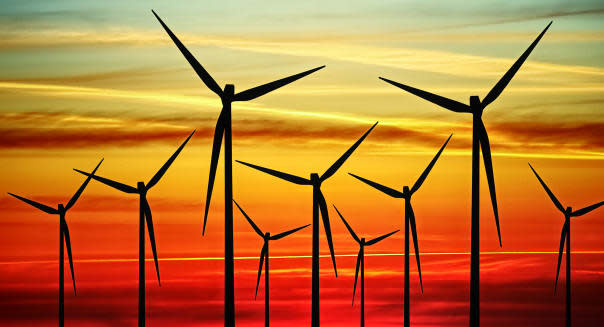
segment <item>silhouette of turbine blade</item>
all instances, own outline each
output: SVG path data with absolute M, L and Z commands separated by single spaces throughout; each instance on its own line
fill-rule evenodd
M 492 205 L 497 229 L 499 240 L 500 248 L 502 245 L 499 220 L 495 186 L 493 169 L 491 153 L 490 148 L 490 144 L 487 132 L 483 122 L 481 119 L 478 127 L 479 129 L 479 142 L 481 147 L 485 169 L 486 174 L 489 188 Z
M 366 242 L 365 245 L 369 246 L 377 243 L 394 234 L 398 232 L 400 230 L 395 230 L 397 231 L 394 231 L 376 238 L 375 238 L 371 240 Z
M 298 74 L 297 74 L 281 79 L 252 88 L 238 93 L 234 95 L 233 101 L 248 101 L 254 99 L 284 86 L 291 83 L 312 73 L 325 67 L 324 64 L 323 66 L 317 67 Z
M 221 97 L 223 95 L 223 91 L 217 83 L 199 62 L 195 58 L 182 43 L 173 33 L 158 15 L 152 9 L 152 12 L 158 20 L 172 40 L 189 63 L 195 71 L 200 78 L 209 89 Z
M 295 228 L 291 230 L 284 232 L 275 235 L 270 237 L 270 240 L 277 240 L 294 233 L 311 225 L 309 224 L 307 224 L 307 225 Z
M 271 175 L 290 182 L 301 185 L 312 185 L 311 181 L 307 179 L 297 176 L 271 169 L 244 162 L 237 160 L 235 161 L 239 163 Z
M 101 159 L 93 171 L 92 171 L 90 176 L 88 176 L 84 182 L 72 197 L 69 201 L 65 207 L 65 210 L 68 210 L 75 204 L 79 197 L 90 181 L 92 177 L 95 173 L 103 161 L 105 159 Z
M 421 270 L 420 259 L 418 241 L 416 222 L 416 221 L 413 209 L 411 205 L 409 205 L 410 213 L 409 211 L 410 217 L 410 224 L 412 235 L 414 246 L 414 250 L 417 264 L 420 284 L 420 287 L 423 294 L 423 284 Z
M 354 305 L 354 302 L 356 290 L 358 275 L 360 266 L 362 251 L 362 246 L 357 256 L 356 268 L 355 271 L 355 277 L 354 284 L 352 301 L 352 305 Z
M 578 210 L 571 213 L 570 216 L 576 217 L 577 216 L 581 216 L 589 212 L 594 210 L 603 205 L 604 205 L 604 201 L 597 203 L 592 205 Z
M 205 207 L 204 220 L 202 234 L 203 236 L 205 233 L 205 231 L 211 198 L 215 179 L 220 151 L 225 127 L 223 119 L 224 115 L 224 111 L 221 111 L 215 127 L 214 134 L 209 176 L 207 190 Z
M 356 175 L 351 173 L 348 174 L 376 189 L 388 195 L 395 198 L 403 198 L 404 194 L 398 191 L 388 187 L 369 180 Z
M 552 201 L 558 210 L 564 213 L 565 211 L 564 207 L 562 205 L 555 196 L 538 174 L 531 165 L 529 162 L 529 166 L 541 184 Z
M 471 111 L 470 106 L 460 102 L 444 97 L 422 90 L 403 84 L 381 77 L 378 77 L 382 80 L 406 91 L 422 98 L 446 109 L 456 112 L 461 112 L 470 113 Z
M 233 201 L 239 209 L 240 211 L 246 219 L 251 226 L 259 236 L 264 237 L 264 233 L 262 231 L 252 220 L 246 213 L 238 204 L 233 198 Z
M 546 27 L 533 42 L 517 60 L 512 66 L 496 84 L 484 98 L 482 102 L 483 108 L 494 101 L 502 92 L 511 80 L 535 47 L 540 40 L 549 28 L 553 22 L 550 22 Z
M 146 186 L 147 190 L 150 189 L 157 184 L 174 161 L 188 142 L 195 132 L 195 130 L 194 130 L 179 147 L 173 154 L 156 173 L 147 184 Z
M 74 291 L 74 295 L 76 295 L 76 288 L 74 271 L 73 260 L 72 256 L 71 243 L 69 229 L 66 222 L 62 217 L 60 222 L 63 226 L 63 231 L 65 239 L 65 243 L 67 251 L 70 268 L 72 280 Z
M 84 175 L 89 176 L 98 181 L 109 186 L 126 193 L 138 193 L 137 189 L 131 186 L 111 180 L 97 175 L 93 175 L 89 173 L 76 169 L 72 169 L 75 171 Z
M 441 147 L 435 156 L 420 176 L 412 187 L 410 191 L 411 194 L 415 193 L 421 186 L 438 159 L 441 154 L 446 146 L 453 135 L 452 133 Z
M 9 192 L 8 194 L 32 206 L 36 208 L 49 214 L 59 214 L 58 210 L 45 205 L 25 198 L 14 194 Z
M 323 195 L 321 190 L 319 190 L 318 195 L 318 202 L 325 231 L 330 252 L 334 270 L 336 278 L 338 276 L 337 273 L 336 262 L 333 243 L 331 230 L 328 211 L 326 201 Z
M 377 122 L 368 130 L 348 149 L 332 166 L 328 168 L 325 172 L 320 178 L 321 181 L 324 181 L 333 175 L 344 163 L 369 134 L 375 127 L 379 123 Z
M 268 245 L 268 241 L 265 240 L 265 242 L 261 250 L 260 257 L 259 267 L 258 271 L 256 288 L 254 300 L 255 298 L 256 300 L 258 291 L 260 278 L 261 276 L 264 259 L 266 255 Z
M 361 244 L 361 240 L 359 238 L 345 219 L 339 211 L 335 205 L 333 205 L 333 206 L 343 222 L 351 235 L 357 243 Z
M 557 287 L 557 283 L 559 276 L 560 269 L 562 257 L 563 252 L 566 238 L 567 238 L 568 228 L 568 223 L 569 225 L 568 219 L 563 226 L 561 234 L 561 238 L 560 242 L 559 253 L 558 259 L 556 276 L 555 283 L 554 294 L 556 294 Z
M 149 238 L 153 255 L 158 281 L 159 286 L 161 286 L 161 283 L 158 263 L 158 259 L 156 247 L 156 243 L 153 224 L 152 216 L 150 208 L 146 198 L 143 201 L 145 217 L 149 235 Z

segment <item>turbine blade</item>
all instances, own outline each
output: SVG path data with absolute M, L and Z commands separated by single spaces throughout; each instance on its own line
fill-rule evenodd
M 332 166 L 328 168 L 325 172 L 320 178 L 321 181 L 324 181 L 333 175 L 344 163 L 369 134 L 375 127 L 379 123 L 377 122 L 368 130 L 348 149 Z
M 604 201 L 597 203 L 592 205 L 578 210 L 571 213 L 570 216 L 576 217 L 577 216 L 581 216 L 598 208 L 603 205 L 604 205 Z
M 182 43 L 172 32 L 159 16 L 152 9 L 152 12 L 158 20 L 172 40 L 189 63 L 204 83 L 208 88 L 219 96 L 223 96 L 223 91 L 217 83 L 199 62 L 195 58 Z
M 372 239 L 364 244 L 368 246 L 373 245 L 396 233 L 400 230 L 395 230 L 397 231 L 394 231 L 376 238 Z
M 36 208 L 49 214 L 58 214 L 58 210 L 45 205 L 25 198 L 14 194 L 9 192 L 8 194 L 32 206 Z
M 359 238 L 345 219 L 339 211 L 335 205 L 333 205 L 333 206 L 343 222 L 351 235 L 357 243 L 361 244 L 361 240 Z
M 240 211 L 246 219 L 251 226 L 259 236 L 264 237 L 264 233 L 261 230 L 252 220 L 246 213 L 238 204 L 233 198 L 233 201 L 239 209 Z
M 552 201 L 558 210 L 564 213 L 565 211 L 564 207 L 562 205 L 555 196 L 545 183 L 531 165 L 529 162 L 529 166 L 541 184 Z
M 403 193 L 388 187 L 369 180 L 356 175 L 351 173 L 348 174 L 376 189 L 388 195 L 395 198 L 402 198 L 404 197 Z
M 84 182 L 72 197 L 69 201 L 65 207 L 65 210 L 68 210 L 75 204 L 79 197 L 90 181 L 92 177 L 95 173 L 103 161 L 105 159 L 101 159 L 99 163 L 97 165 L 92 172 L 90 176 L 88 176 Z
M 318 202 L 325 231 L 329 248 L 334 269 L 335 275 L 337 277 L 336 259 L 335 258 L 334 249 L 330 224 L 327 206 L 326 201 L 323 195 L 321 190 L 319 190 L 318 195 Z
M 360 265 L 362 252 L 362 248 L 361 248 L 357 256 L 357 260 L 356 264 L 355 275 L 354 285 L 352 301 L 352 305 L 354 305 L 354 302 L 356 290 L 358 276 Z
M 236 101 L 248 101 L 256 98 L 282 87 L 295 81 L 312 73 L 325 67 L 324 65 L 319 67 L 297 74 L 281 79 L 246 90 L 235 94 L 233 100 Z
M 90 177 L 95 180 L 121 191 L 127 193 L 132 193 L 130 194 L 138 193 L 137 189 L 131 186 L 111 180 L 97 175 L 93 175 L 89 173 L 76 169 L 73 170 L 77 172 Z
M 487 132 L 482 119 L 479 124 L 479 136 L 482 153 L 490 194 L 494 215 L 498 234 L 500 247 L 502 247 L 499 218 L 494 178 L 493 168 L 489 140 Z
M 203 228 L 202 235 L 205 235 L 205 231 L 211 198 L 215 179 L 220 151 L 224 132 L 223 111 L 221 111 L 215 127 L 214 134 L 209 176 L 206 198 L 204 218 Z
M 533 42 L 517 60 L 512 66 L 496 84 L 489 92 L 484 98 L 482 102 L 483 107 L 485 107 L 489 104 L 493 102 L 502 92 L 528 57 L 532 51 L 548 29 L 552 23 L 551 21 L 546 27 Z
M 159 286 L 161 286 L 161 283 L 158 262 L 158 258 L 157 254 L 155 237 L 152 216 L 151 211 L 148 203 L 146 197 L 143 202 L 146 221 L 147 226 L 149 235 L 149 238 L 153 255 L 158 281 Z
M 563 252 L 566 238 L 567 238 L 568 228 L 568 221 L 566 221 L 562 229 L 561 236 L 558 259 L 556 276 L 554 294 L 556 294 L 557 287 L 557 283 L 559 276 L 560 269 L 562 257 Z
M 439 150 L 435 156 L 420 176 L 412 187 L 410 191 L 411 194 L 415 193 L 420 187 L 423 183 L 431 170 L 435 164 L 441 154 L 451 138 L 453 134 L 451 134 L 446 141 Z
M 235 161 L 239 163 L 271 175 L 296 184 L 303 185 L 310 185 L 312 184 L 310 180 L 297 176 L 271 169 L 255 165 L 241 161 L 237 160 Z
M 258 271 L 256 288 L 255 295 L 254 299 L 256 299 L 259 286 L 260 277 L 261 277 L 262 270 L 264 259 L 265 258 L 268 245 L 268 243 L 266 240 L 261 250 L 260 257 L 259 267 Z
M 410 213 L 409 211 L 410 217 L 410 224 L 412 235 L 414 246 L 414 250 L 417 264 L 420 284 L 420 287 L 423 294 L 423 284 L 421 271 L 420 258 L 418 243 L 417 229 L 416 225 L 416 221 L 413 209 L 411 205 L 409 205 Z
M 188 142 L 195 132 L 195 130 L 194 130 L 179 147 L 173 154 L 156 173 L 147 184 L 145 188 L 150 189 L 157 184 L 174 161 Z
M 74 295 L 78 295 L 76 293 L 76 287 L 74 271 L 73 260 L 72 256 L 71 243 L 69 229 L 65 220 L 62 218 L 60 223 L 63 225 L 63 232 L 65 239 L 65 243 L 67 251 L 70 268 L 72 280 L 74 291 Z
M 294 233 L 311 225 L 309 224 L 307 224 L 307 225 L 295 228 L 291 230 L 284 232 L 275 235 L 270 237 L 270 240 L 277 240 Z
M 381 77 L 378 77 L 382 80 L 415 95 L 442 107 L 449 110 L 456 112 L 461 112 L 470 113 L 471 111 L 470 106 L 460 102 L 444 97 L 425 91 L 403 84 Z

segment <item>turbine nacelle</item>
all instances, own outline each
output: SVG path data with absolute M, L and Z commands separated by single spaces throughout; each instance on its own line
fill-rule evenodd
M 471 113 L 480 115 L 481 116 L 484 109 L 484 107 L 480 100 L 479 96 L 473 95 L 475 96 L 470 96 L 469 101 L 470 101 L 470 105 Z
M 140 181 L 137 184 L 137 189 L 139 193 L 139 194 L 143 195 L 146 194 L 147 190 L 146 186 L 145 186 L 144 182 Z
M 361 246 L 362 247 L 364 247 L 366 243 L 366 240 L 363 236 L 363 239 L 362 237 L 359 243 Z
M 402 197 L 406 199 L 410 199 L 412 194 L 410 191 L 410 188 L 408 186 L 404 186 L 403 188 L 403 192 Z
M 570 217 L 573 211 L 572 212 L 572 207 L 568 206 L 567 206 L 564 212 L 566 218 L 567 216 L 567 218 Z
M 58 204 L 57 210 L 59 214 L 63 214 L 67 211 L 66 210 L 63 204 Z
M 226 84 L 224 88 L 223 93 L 220 98 L 224 100 L 222 101 L 232 101 L 235 93 L 234 90 L 235 90 L 235 86 L 232 84 Z
M 311 173 L 310 176 L 310 180 L 313 186 L 320 186 L 322 182 L 318 174 L 319 173 Z

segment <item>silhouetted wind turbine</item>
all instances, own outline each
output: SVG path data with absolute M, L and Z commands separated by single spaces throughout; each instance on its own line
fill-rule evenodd
M 411 229 L 415 251 L 415 255 L 417 263 L 421 291 L 423 292 L 423 284 L 421 274 L 420 258 L 419 253 L 416 223 L 414 212 L 411 203 L 411 196 L 418 190 L 425 180 L 452 136 L 452 133 L 439 150 L 412 187 L 404 186 L 402 192 L 396 190 L 350 173 L 350 175 L 380 191 L 394 198 L 403 198 L 405 209 L 405 246 L 404 269 L 405 273 L 404 296 L 404 327 L 410 326 L 410 306 L 409 257 L 409 226 Z
M 500 247 L 502 246 L 492 163 L 489 139 L 482 118 L 483 110 L 499 96 L 508 84 L 543 36 L 552 23 L 551 21 L 542 32 L 481 101 L 478 96 L 470 96 L 469 105 L 425 91 L 380 77 L 384 81 L 451 111 L 462 113 L 471 113 L 473 117 L 472 166 L 472 204 L 471 219 L 472 223 L 471 232 L 471 273 L 470 296 L 470 327 L 476 327 L 480 325 L 479 280 L 479 259 L 480 254 L 479 231 L 479 163 L 480 147 L 482 152 L 498 234 Z
M 367 241 L 363 238 L 359 238 L 345 219 L 339 211 L 335 205 L 334 206 L 336 211 L 342 220 L 349 232 L 353 238 L 359 245 L 359 252 L 357 256 L 356 266 L 355 271 L 355 277 L 352 301 L 353 306 L 354 305 L 354 301 L 359 270 L 360 267 L 361 273 L 361 311 L 360 326 L 363 327 L 365 326 L 365 318 L 364 301 L 365 296 L 364 275 L 365 268 L 364 261 L 365 247 L 368 246 L 373 245 L 394 234 L 398 232 L 399 230 L 394 231 L 389 233 Z
M 145 230 L 145 221 L 147 226 L 152 251 L 154 259 L 159 286 L 161 286 L 154 230 L 151 210 L 147 198 L 147 192 L 158 183 L 173 162 L 196 131 L 193 131 L 166 162 L 146 184 L 140 180 L 136 187 L 125 184 L 76 169 L 73 170 L 88 176 L 100 182 L 125 193 L 134 194 L 138 194 L 139 198 L 139 288 L 138 311 L 138 327 L 145 327 Z
M 566 210 L 534 169 L 529 163 L 531 169 L 556 207 L 560 212 L 564 214 L 565 221 L 562 230 L 559 249 L 559 253 L 555 283 L 554 294 L 556 293 L 557 285 L 560 269 L 562 256 L 565 242 L 566 242 L 566 326 L 571 327 L 571 260 L 570 235 L 570 218 L 584 215 L 596 209 L 604 204 L 604 201 L 592 205 L 575 211 L 572 210 L 572 207 L 566 207 Z
M 321 66 L 304 72 L 281 79 L 246 90 L 235 94 L 235 88 L 233 84 L 228 84 L 222 89 L 206 70 L 195 58 L 156 13 L 152 11 L 169 36 L 206 86 L 220 97 L 223 106 L 217 121 L 214 133 L 213 145 L 211 158 L 210 171 L 206 201 L 202 234 L 205 234 L 205 230 L 214 181 L 218 162 L 223 135 L 225 150 L 224 158 L 225 168 L 225 285 L 225 327 L 235 327 L 234 280 L 233 235 L 233 209 L 231 201 L 232 197 L 232 146 L 231 123 L 231 103 L 235 101 L 247 101 L 252 100 L 284 86 L 325 67 Z
M 256 299 L 262 270 L 263 263 L 264 263 L 265 275 L 265 326 L 268 327 L 270 323 L 269 312 L 270 307 L 269 304 L 269 241 L 278 240 L 307 227 L 311 225 L 310 224 L 271 236 L 269 232 L 265 233 L 259 228 L 239 205 L 233 200 L 236 205 L 254 230 L 259 236 L 263 238 L 264 242 L 263 246 L 261 250 L 255 295 L 254 299 Z
M 64 248 L 67 247 L 67 250 L 74 291 L 74 295 L 76 295 L 76 288 L 74 271 L 70 235 L 68 226 L 65 217 L 67 212 L 76 202 L 86 187 L 90 180 L 100 165 L 104 161 L 101 159 L 88 178 L 84 182 L 65 206 L 59 203 L 56 209 L 34 201 L 8 192 L 8 194 L 48 214 L 59 215 L 59 231 L 60 235 L 59 258 L 59 326 L 64 327 Z
M 313 187 L 313 217 L 312 224 L 313 228 L 312 247 L 312 274 L 311 327 L 320 327 L 319 285 L 319 210 L 320 210 L 330 251 L 335 274 L 337 278 L 337 271 L 328 212 L 326 201 L 321 191 L 321 187 L 322 183 L 334 174 L 343 164 L 374 128 L 377 124 L 377 122 L 367 131 L 330 167 L 320 176 L 316 173 L 311 173 L 309 179 L 255 165 L 237 160 L 235 161 L 250 167 L 295 184 L 302 185 L 308 185 Z

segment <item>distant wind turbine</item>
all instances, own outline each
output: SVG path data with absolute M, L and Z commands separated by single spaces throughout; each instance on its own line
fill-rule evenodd
M 307 185 L 313 187 L 313 214 L 312 227 L 313 231 L 312 244 L 312 275 L 311 326 L 316 327 L 320 326 L 319 286 L 319 210 L 320 210 L 330 251 L 335 274 L 337 278 L 337 271 L 329 218 L 327 204 L 321 190 L 322 183 L 337 172 L 338 170 L 362 142 L 378 123 L 377 122 L 367 131 L 330 167 L 320 176 L 316 173 L 311 173 L 309 179 L 255 165 L 237 160 L 235 161 L 268 174 L 298 185 Z
M 311 225 L 310 224 L 271 236 L 269 232 L 265 233 L 259 228 L 239 205 L 233 199 L 233 201 L 254 230 L 259 236 L 263 238 L 264 242 L 263 246 L 261 250 L 255 295 L 254 299 L 256 299 L 262 270 L 263 263 L 264 263 L 265 275 L 265 326 L 268 327 L 270 323 L 269 314 L 270 309 L 269 300 L 269 241 L 278 240 L 307 227 Z
M 562 230 L 559 249 L 559 253 L 556 276 L 555 283 L 554 294 L 556 293 L 557 285 L 565 241 L 566 243 L 566 326 L 571 327 L 571 259 L 570 236 L 570 217 L 578 217 L 588 213 L 604 205 L 604 201 L 592 205 L 575 211 L 572 210 L 572 207 L 566 207 L 566 210 L 534 169 L 529 163 L 531 169 L 556 207 L 560 212 L 564 214 L 565 221 Z
M 470 113 L 473 117 L 472 162 L 472 192 L 471 231 L 471 272 L 470 295 L 470 327 L 476 327 L 480 325 L 480 312 L 479 291 L 480 267 L 479 262 L 480 258 L 479 225 L 479 163 L 480 147 L 482 152 L 490 193 L 499 240 L 500 247 L 502 246 L 494 179 L 489 139 L 482 118 L 483 110 L 500 95 L 548 29 L 552 23 L 551 21 L 547 26 L 528 48 L 496 84 L 481 102 L 478 96 L 470 96 L 469 105 L 403 84 L 381 77 L 382 80 L 451 111 L 461 113 Z
M 159 286 L 161 286 L 154 230 L 151 210 L 147 198 L 147 192 L 158 183 L 173 162 L 196 131 L 193 131 L 161 168 L 156 173 L 146 184 L 140 180 L 135 187 L 92 174 L 77 169 L 73 169 L 80 173 L 88 176 L 100 182 L 125 193 L 132 194 L 138 194 L 139 198 L 139 283 L 138 316 L 138 327 L 145 327 L 145 230 L 145 221 L 148 229 L 149 237 L 154 259 L 158 282 Z
M 364 305 L 365 299 L 364 273 L 365 269 L 364 261 L 365 251 L 365 247 L 368 246 L 373 245 L 394 234 L 398 232 L 399 230 L 394 231 L 376 238 L 366 241 L 365 238 L 359 238 L 357 235 L 336 207 L 334 206 L 336 211 L 342 220 L 349 232 L 353 238 L 359 245 L 359 252 L 357 256 L 356 266 L 355 271 L 355 277 L 352 301 L 353 306 L 356 290 L 357 281 L 360 267 L 361 273 L 361 311 L 360 326 L 363 327 L 365 326 L 365 309 Z
M 380 191 L 394 198 L 403 198 L 405 203 L 405 251 L 404 268 L 405 272 L 404 297 L 404 327 L 410 326 L 410 299 L 409 262 L 409 226 L 411 229 L 415 251 L 415 255 L 417 263 L 420 285 L 423 294 L 423 285 L 421 271 L 416 222 L 414 212 L 411 203 L 411 196 L 418 190 L 425 180 L 452 136 L 452 133 L 428 165 L 412 187 L 404 186 L 402 192 L 396 190 L 350 173 L 350 175 Z
M 56 209 L 11 193 L 8 194 L 48 214 L 59 215 L 59 231 L 60 235 L 59 258 L 59 326 L 64 327 L 64 248 L 67 247 L 68 256 L 70 268 L 74 291 L 74 295 L 76 295 L 76 288 L 70 236 L 69 229 L 65 217 L 67 212 L 76 202 L 90 181 L 91 177 L 89 176 L 80 187 L 65 206 L 59 203 Z M 92 177 L 102 162 L 103 162 L 103 158 L 94 169 L 91 174 Z
M 222 140 L 224 135 L 225 152 L 224 156 L 225 172 L 225 290 L 225 327 L 235 327 L 234 272 L 233 235 L 233 209 L 231 201 L 233 184 L 232 179 L 232 146 L 231 123 L 231 104 L 235 101 L 247 101 L 252 100 L 284 86 L 325 67 L 321 66 L 304 72 L 281 79 L 246 90 L 235 94 L 235 86 L 227 83 L 223 90 L 212 77 L 154 11 L 152 11 L 169 36 L 206 86 L 220 97 L 223 106 L 215 127 L 210 167 L 210 171 L 205 208 L 203 230 L 202 234 L 205 234 L 205 230 L 209 208 Z

